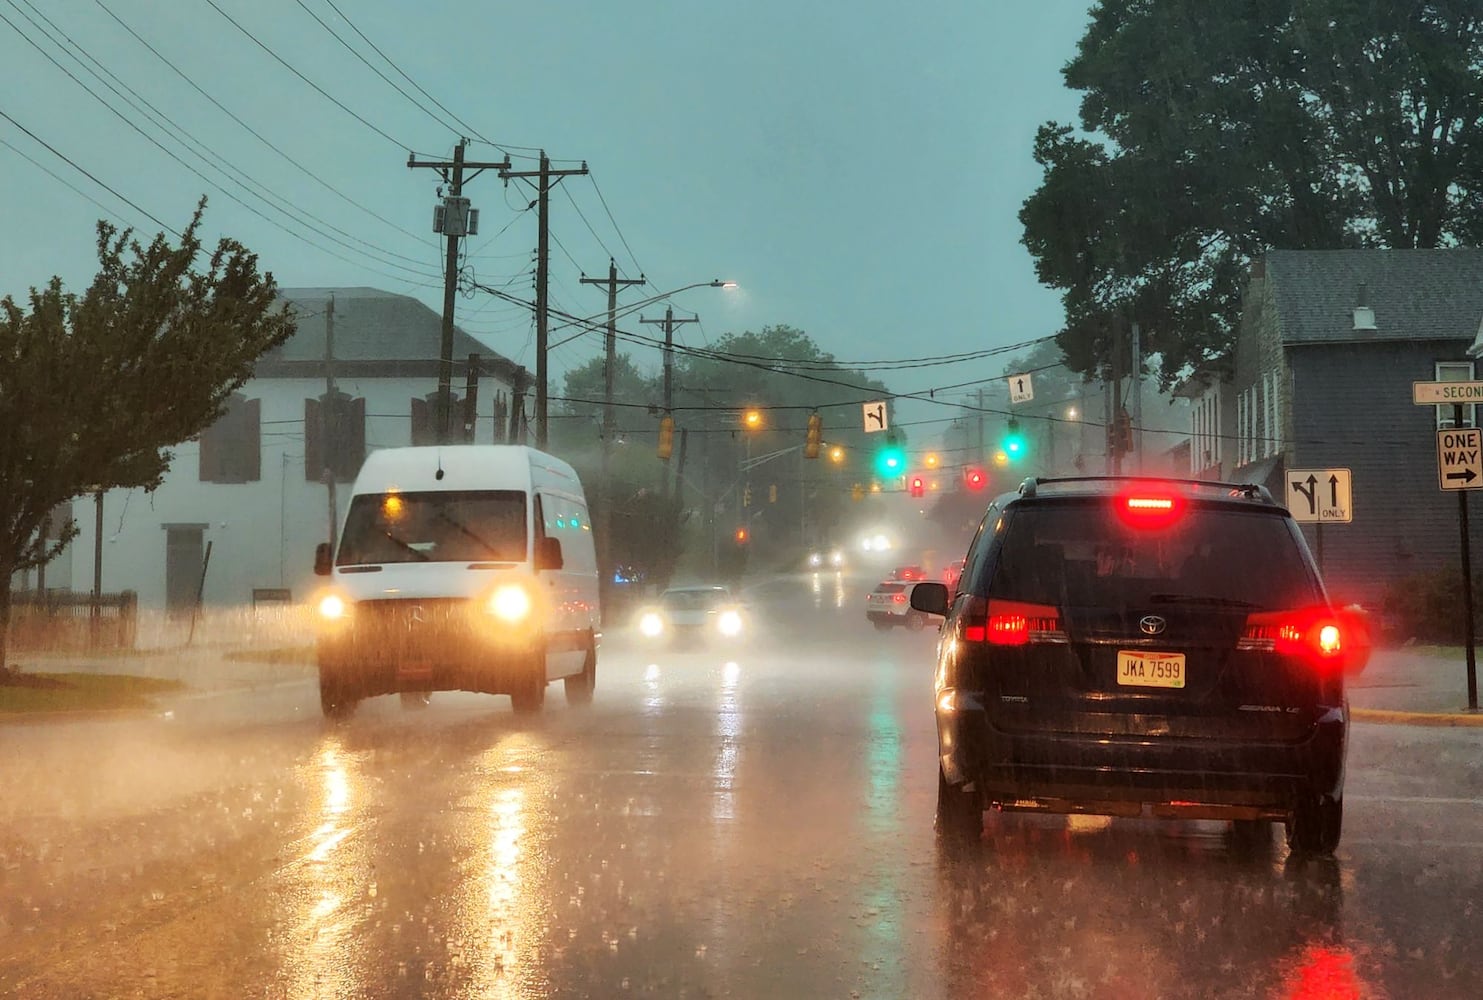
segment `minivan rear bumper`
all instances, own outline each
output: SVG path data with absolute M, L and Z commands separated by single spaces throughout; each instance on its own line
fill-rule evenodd
M 987 805 L 1032 808 L 1036 803 L 1181 805 L 1195 815 L 1203 805 L 1212 816 L 1222 807 L 1249 807 L 1274 816 L 1315 795 L 1341 796 L 1344 778 L 1348 723 L 1347 705 L 1323 707 L 1309 736 L 1297 742 L 1270 742 L 1137 736 L 1099 736 L 1059 733 L 1007 733 L 992 726 L 980 702 L 960 691 L 955 702 L 945 706 L 940 698 L 937 713 L 941 762 L 949 783 L 976 782 Z

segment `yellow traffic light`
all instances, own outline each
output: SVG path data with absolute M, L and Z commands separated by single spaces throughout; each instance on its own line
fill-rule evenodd
M 808 420 L 806 439 L 804 447 L 804 458 L 809 459 L 814 459 L 818 456 L 822 442 L 822 417 L 816 412 L 811 414 Z
M 744 427 L 749 430 L 755 430 L 760 429 L 763 425 L 763 416 L 760 410 L 754 408 L 745 410 L 742 416 L 742 422 Z
M 734 537 L 737 544 L 745 544 L 748 540 L 748 530 L 744 527 L 738 527 L 735 532 Z
M 831 447 L 829 454 L 830 459 L 835 463 L 839 464 L 843 462 L 845 457 L 845 450 L 842 446 L 836 445 Z
M 928 453 L 924 459 L 924 465 L 928 468 L 936 468 L 939 463 L 939 459 L 936 453 Z
M 662 460 L 668 460 L 672 455 L 674 428 L 675 424 L 672 416 L 667 415 L 662 418 L 660 425 L 657 450 L 657 456 Z

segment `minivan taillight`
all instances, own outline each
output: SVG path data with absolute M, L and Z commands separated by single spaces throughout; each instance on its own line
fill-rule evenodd
M 1059 610 L 1053 606 L 975 597 L 970 599 L 960 620 L 960 634 L 966 642 L 985 642 L 995 645 L 1015 646 L 1040 643 L 1064 643 L 1069 640 L 1061 628 Z
M 1339 662 L 1344 653 L 1345 636 L 1337 617 L 1327 608 L 1319 607 L 1287 611 L 1255 613 L 1248 615 L 1244 631 L 1237 644 L 1237 650 L 1273 652 L 1280 654 L 1304 656 L 1318 662 Z

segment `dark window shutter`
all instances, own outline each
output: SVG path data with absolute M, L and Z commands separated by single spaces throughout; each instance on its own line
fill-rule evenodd
M 364 461 L 366 449 L 365 438 L 366 410 L 366 401 L 362 396 L 348 401 L 347 425 L 345 437 L 347 445 L 346 452 L 346 480 L 353 480 L 358 473 Z
M 324 447 L 320 399 L 308 398 L 305 400 L 304 417 L 304 460 L 305 476 L 307 481 L 318 482 L 322 480 Z
M 432 443 L 434 438 L 432 431 L 433 411 L 427 400 L 420 398 L 412 398 L 410 402 L 411 408 L 411 426 L 410 443 L 414 446 L 426 445 Z
M 247 482 L 261 481 L 261 399 L 252 399 L 244 403 L 239 426 L 238 442 L 242 459 L 241 465 L 242 481 Z
M 219 427 L 221 420 L 203 430 L 199 438 L 199 482 L 216 482 L 219 475 Z

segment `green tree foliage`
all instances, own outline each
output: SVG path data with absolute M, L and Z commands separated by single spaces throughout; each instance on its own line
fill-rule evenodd
M 42 537 L 43 522 L 56 506 L 90 491 L 119 487 L 156 489 L 171 463 L 170 447 L 193 437 L 221 416 L 229 396 L 247 380 L 259 355 L 290 338 L 295 328 L 293 318 L 275 307 L 276 286 L 271 274 L 260 274 L 256 256 L 235 241 L 223 239 L 204 261 L 199 231 L 204 199 L 176 246 L 160 233 L 146 246 L 104 221 L 97 226 L 99 272 L 82 295 L 66 292 L 59 278 L 31 291 L 24 307 L 9 296 L 0 301 L 0 476 L 0 673 L 4 670 L 12 575 L 52 559 L 77 532 L 71 524 L 49 545 Z
M 604 358 L 596 357 L 585 364 L 567 372 L 564 379 L 564 412 L 576 416 L 588 416 L 600 421 L 605 397 Z M 613 396 L 615 403 L 627 410 L 636 405 L 655 405 L 659 402 L 660 386 L 659 380 L 646 374 L 637 367 L 628 353 L 616 354 L 613 376 L 614 387 Z M 617 419 L 619 426 L 632 422 L 625 419 Z
M 1231 347 L 1247 265 L 1268 248 L 1325 249 L 1359 246 L 1422 248 L 1475 243 L 1483 236 L 1483 12 L 1476 3 L 1357 0 L 1261 0 L 1240 4 L 1213 4 L 1198 0 L 1101 0 L 1064 78 L 1082 97 L 1079 135 L 1069 126 L 1048 122 L 1037 134 L 1034 152 L 1045 178 L 1021 210 L 1024 239 L 1043 282 L 1062 291 L 1067 316 L 1060 342 L 1074 370 L 1096 374 L 1108 363 L 1114 332 L 1140 321 L 1147 351 L 1161 356 L 1160 379 L 1166 387 L 1191 366 L 1222 357 Z

